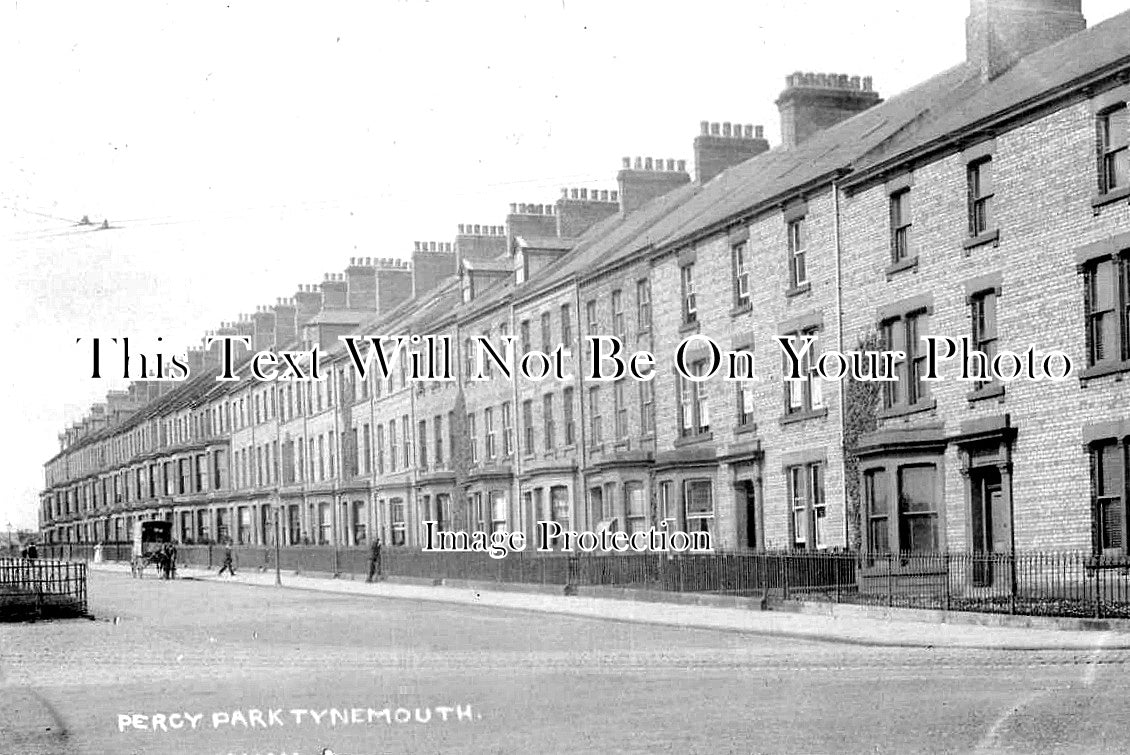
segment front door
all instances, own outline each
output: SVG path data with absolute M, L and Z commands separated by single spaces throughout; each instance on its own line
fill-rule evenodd
M 1001 478 L 999 469 L 995 467 L 977 468 L 971 472 L 971 510 L 973 565 L 973 584 L 977 586 L 990 586 L 993 582 L 993 572 L 994 554 L 1008 551 L 1008 542 L 1005 537 L 1008 519 L 1001 488 Z
M 739 491 L 740 498 L 744 499 L 745 517 L 745 547 L 752 549 L 758 548 L 758 519 L 754 481 L 746 480 L 741 483 Z

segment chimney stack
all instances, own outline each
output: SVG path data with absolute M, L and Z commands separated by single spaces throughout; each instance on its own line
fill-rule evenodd
M 971 0 L 970 14 L 966 23 L 967 61 L 978 68 L 984 81 L 991 80 L 1011 68 L 1020 58 L 1037 51 L 1086 28 L 1086 22 L 1081 10 L 1081 0 Z
M 872 81 L 870 77 L 849 76 L 845 74 L 822 74 L 797 72 L 786 77 L 786 87 L 776 102 L 780 112 L 782 141 L 783 146 L 791 149 L 802 143 L 815 134 L 855 115 L 881 102 L 878 93 L 872 90 Z
M 623 214 L 627 215 L 656 198 L 682 185 L 690 182 L 690 177 L 685 171 L 685 161 L 658 160 L 624 157 L 623 166 L 617 177 L 619 187 L 620 209 Z M 673 163 L 674 170 L 664 169 Z
M 694 139 L 694 153 L 696 173 L 696 181 L 700 184 L 704 184 L 726 169 L 745 161 L 769 149 L 768 142 L 764 139 L 762 127 L 749 124 L 722 124 L 721 135 L 716 135 L 718 124 L 701 121 L 700 126 L 701 134 Z

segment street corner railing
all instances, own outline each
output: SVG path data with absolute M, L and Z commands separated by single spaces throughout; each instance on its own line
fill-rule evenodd
M 83 616 L 88 613 L 87 594 L 87 565 L 82 562 L 24 558 L 20 559 L 0 559 L 0 620 L 21 620 Z
M 383 545 L 377 564 L 369 545 L 238 545 L 196 544 L 178 546 L 178 565 L 219 569 L 230 546 L 235 569 L 264 570 L 359 579 L 376 570 L 381 575 L 436 580 L 532 584 L 565 587 L 599 587 L 763 597 L 772 601 L 814 601 L 908 608 L 1090 618 L 1130 618 L 1130 559 L 1074 551 L 958 552 L 865 552 L 846 550 L 717 551 L 710 553 L 631 553 L 514 551 L 499 559 L 482 552 L 421 551 L 420 547 Z M 92 561 L 96 549 L 88 543 L 43 546 L 48 558 Z M 128 561 L 132 552 L 130 543 L 103 543 L 98 551 L 104 561 Z

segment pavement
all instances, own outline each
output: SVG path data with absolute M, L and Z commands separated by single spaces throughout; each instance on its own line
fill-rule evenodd
M 1125 752 L 1130 730 L 1124 704 L 1130 693 L 1130 652 L 1097 645 L 1084 651 L 885 647 L 692 627 L 672 610 L 720 616 L 716 608 L 496 592 L 382 584 L 305 577 L 315 584 L 305 589 L 275 589 L 272 574 L 241 572 L 237 579 L 134 580 L 122 568 L 95 569 L 89 575 L 90 620 L 61 620 L 0 625 L 0 753 L 47 755 L 285 753 L 289 755 L 404 753 L 570 752 L 575 753 L 836 753 L 1090 753 Z M 608 609 L 662 611 L 676 626 L 611 616 Z M 543 609 L 574 610 L 591 602 L 599 609 L 592 618 L 520 607 L 536 596 Z M 449 591 L 461 595 L 458 602 L 434 600 Z M 786 615 L 780 618 L 812 622 L 813 617 Z
M 543 592 L 497 591 L 476 587 L 406 584 L 388 580 L 375 583 L 345 579 L 282 574 L 283 589 L 416 601 L 449 603 L 632 623 L 714 630 L 877 647 L 912 648 L 955 648 L 1001 650 L 1130 650 L 1130 629 L 1125 623 L 1073 621 L 1066 625 L 1081 628 L 1062 628 L 1064 623 L 1049 622 L 1043 626 L 996 626 L 909 619 L 903 617 L 923 618 L 921 612 L 875 611 L 822 615 L 804 612 L 786 612 L 547 594 Z M 276 589 L 274 572 L 240 570 L 234 577 L 199 568 L 185 567 L 178 570 L 179 578 L 224 581 Z M 128 565 L 103 563 L 90 568 L 109 571 L 129 571 Z

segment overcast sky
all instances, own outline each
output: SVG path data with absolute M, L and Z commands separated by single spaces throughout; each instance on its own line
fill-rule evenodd
M 772 145 L 780 141 L 775 101 L 787 74 L 796 70 L 869 75 L 887 97 L 963 60 L 967 0 L 940 2 L 809 0 L 671 3 L 535 2 L 276 3 L 7 3 L 0 13 L 0 57 L 5 136 L 0 145 L 0 235 L 5 243 L 6 292 L 0 298 L 8 348 L 2 381 L 8 405 L 0 495 L 0 526 L 35 526 L 43 463 L 58 450 L 57 433 L 123 380 L 90 380 L 88 350 L 74 345 L 77 337 L 129 335 L 137 347 L 163 342 L 181 351 L 218 324 L 343 269 L 350 256 L 409 257 L 413 240 L 451 240 L 458 223 L 502 224 L 510 202 L 551 203 L 564 187 L 613 188 L 622 155 L 689 159 L 700 120 L 763 124 Z M 1084 0 L 1084 11 L 1091 25 L 1126 9 L 1126 0 Z M 72 224 L 84 215 L 119 226 L 116 230 L 76 233 Z

